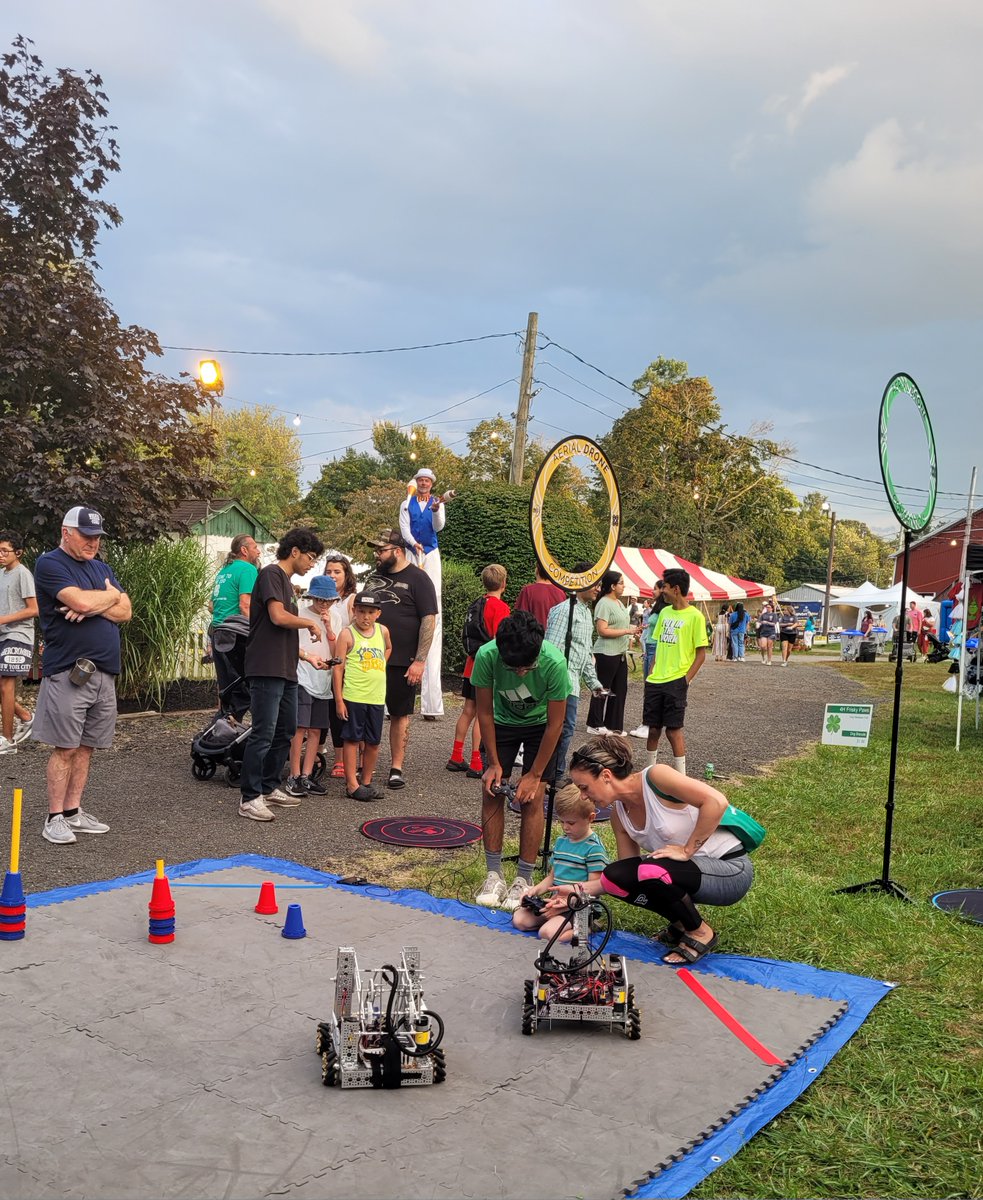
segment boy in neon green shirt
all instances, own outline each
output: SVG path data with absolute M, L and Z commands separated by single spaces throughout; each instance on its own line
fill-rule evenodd
M 686 774 L 684 720 L 689 684 L 705 662 L 707 643 L 706 624 L 702 613 L 689 603 L 690 576 L 681 568 L 670 568 L 664 572 L 663 596 L 671 603 L 659 613 L 651 638 L 657 647 L 652 670 L 645 682 L 642 723 L 648 726 L 647 748 L 653 765 L 657 762 L 658 744 L 664 727 L 673 755 L 673 767 L 682 774 Z

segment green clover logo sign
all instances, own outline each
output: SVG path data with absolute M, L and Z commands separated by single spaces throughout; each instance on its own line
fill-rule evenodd
M 831 733 L 835 733 L 839 731 L 841 726 L 841 720 L 839 716 L 833 714 L 828 717 L 826 725 L 826 730 Z

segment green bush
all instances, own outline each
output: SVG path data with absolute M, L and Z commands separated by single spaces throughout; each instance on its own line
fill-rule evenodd
M 198 540 L 188 538 L 177 541 L 164 539 L 144 544 L 107 543 L 106 557 L 131 600 L 133 619 L 121 627 L 122 669 L 117 682 L 118 694 L 124 698 L 147 697 L 159 704 L 169 681 L 173 679 L 179 656 L 188 643 L 194 621 L 205 605 L 209 594 L 209 582 L 205 554 Z
M 449 507 L 447 524 L 440 536 L 441 558 L 469 565 L 479 572 L 487 563 L 498 562 L 507 568 L 509 576 L 505 599 L 511 603 L 521 587 L 535 578 L 535 555 L 530 534 L 529 513 L 530 488 L 495 482 L 470 483 Z M 544 528 L 548 547 L 555 558 L 565 567 L 571 567 L 578 561 L 596 562 L 603 551 L 605 539 L 589 509 L 568 496 L 547 494 L 544 509 Z
M 441 601 L 443 634 L 442 647 L 442 670 L 447 673 L 460 673 L 463 669 L 465 658 L 461 635 L 468 607 L 472 601 L 483 594 L 484 590 L 480 578 L 480 568 L 442 556 L 442 590 Z

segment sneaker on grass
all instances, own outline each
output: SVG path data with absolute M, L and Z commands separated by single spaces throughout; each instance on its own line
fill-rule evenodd
M 490 871 L 476 896 L 475 903 L 480 906 L 492 908 L 502 907 L 505 902 L 508 892 L 503 878 L 498 872 Z
M 110 827 L 80 808 L 73 816 L 65 818 L 66 823 L 73 833 L 104 834 L 109 832 Z
M 75 843 L 77 839 L 62 814 L 58 813 L 45 822 L 42 833 L 43 838 L 53 844 L 59 845 Z
M 531 886 L 531 882 L 517 876 L 509 889 L 502 906 L 507 911 L 513 911 L 519 907 L 523 893 Z
M 251 820 L 267 822 L 275 820 L 275 815 L 267 806 L 262 797 L 257 797 L 251 800 L 240 799 L 238 815 Z
M 264 795 L 263 800 L 267 806 L 290 807 L 296 807 L 300 805 L 301 801 L 300 797 L 276 787 L 272 792 Z

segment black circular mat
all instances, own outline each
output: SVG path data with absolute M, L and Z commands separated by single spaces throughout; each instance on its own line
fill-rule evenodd
M 932 903 L 941 910 L 952 913 L 979 924 L 983 924 L 983 889 L 960 889 L 941 892 L 932 896 Z
M 611 807 L 602 807 L 596 810 L 594 819 L 594 823 L 610 821 Z M 511 812 L 516 815 L 521 815 L 521 805 L 515 800 L 508 800 L 508 807 Z M 548 799 L 544 801 L 544 816 L 548 816 Z
M 481 838 L 481 827 L 470 822 L 430 816 L 410 816 L 373 819 L 364 823 L 361 830 L 365 836 L 385 844 L 413 847 L 438 848 L 454 848 L 471 844 Z

